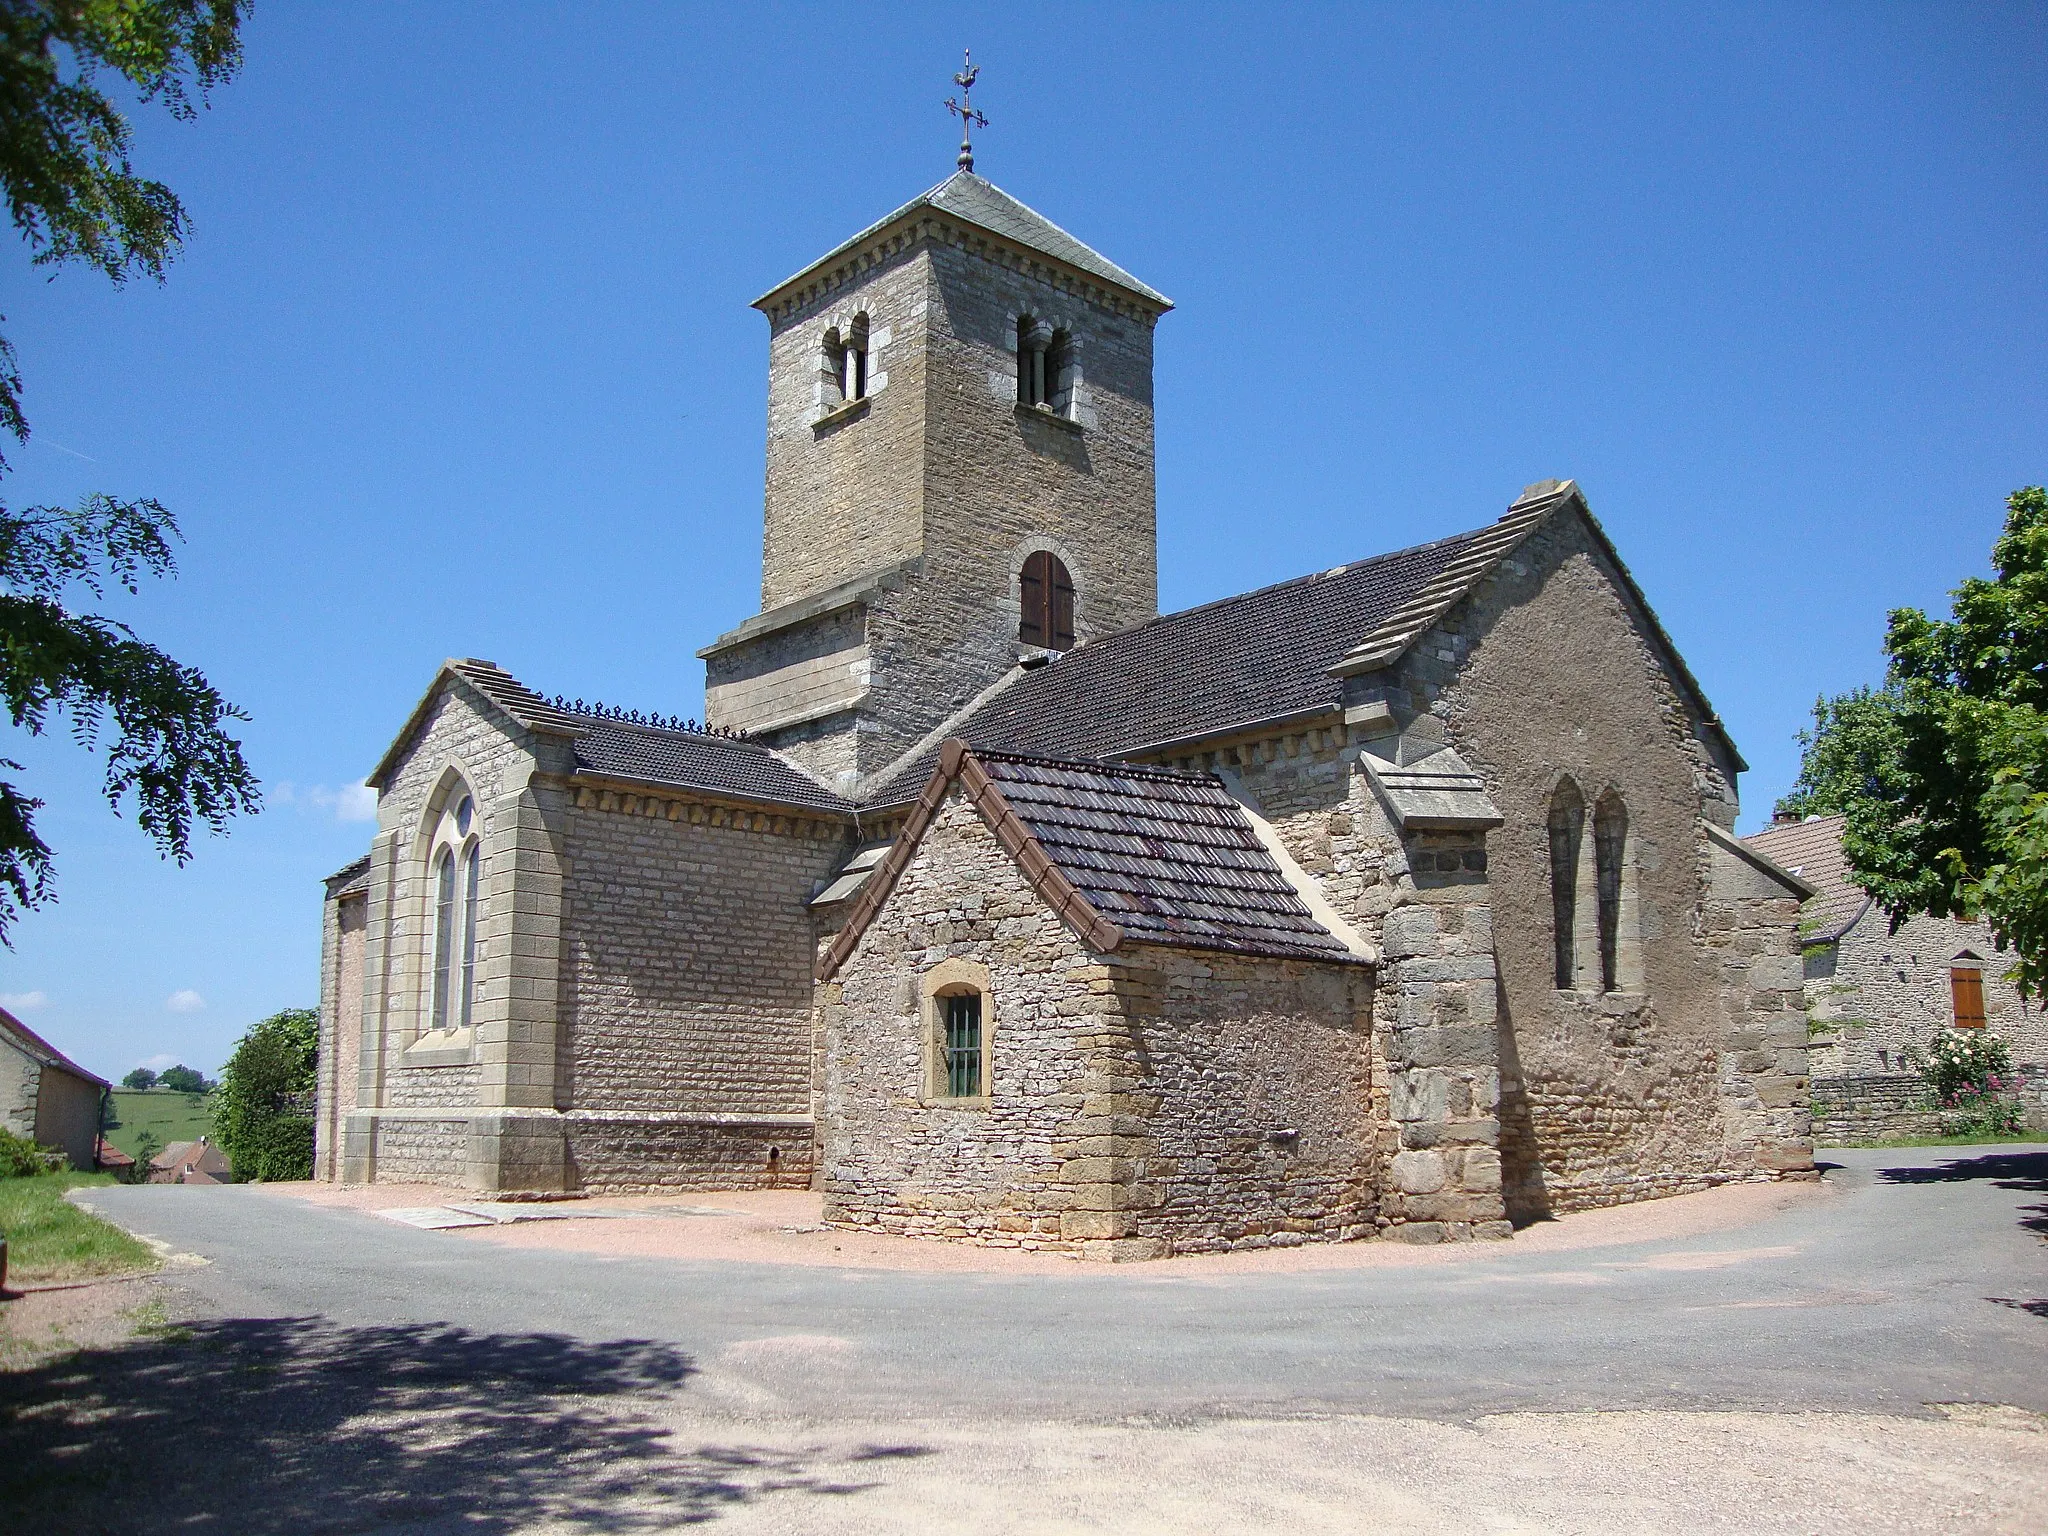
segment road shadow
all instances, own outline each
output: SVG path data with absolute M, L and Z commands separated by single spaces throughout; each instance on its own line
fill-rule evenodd
M 2048 1299 L 2039 1299 L 2027 1300 L 2003 1297 L 1989 1297 L 1988 1300 L 1997 1305 L 2024 1312 L 2034 1317 L 2048 1321 Z
M 875 1483 L 829 1475 L 812 1461 L 877 1462 L 924 1453 L 917 1445 L 890 1445 L 824 1459 L 739 1445 L 680 1445 L 647 1411 L 682 1394 L 695 1367 L 671 1345 L 639 1339 L 590 1343 L 554 1334 L 487 1334 L 439 1324 L 341 1328 L 313 1318 L 197 1322 L 118 1349 L 87 1350 L 0 1379 L 0 1523 L 22 1531 L 213 1531 L 300 1536 L 341 1530 L 446 1530 L 488 1536 L 533 1528 L 630 1533 L 700 1523 L 773 1492 L 852 1496 Z
M 1980 1155 L 1923 1167 L 1906 1166 L 1878 1169 L 1877 1178 L 1889 1183 L 1913 1184 L 1987 1181 L 1997 1188 L 2027 1193 L 2048 1194 L 2048 1151 Z M 2019 1226 L 2048 1241 L 2048 1201 L 2020 1206 Z

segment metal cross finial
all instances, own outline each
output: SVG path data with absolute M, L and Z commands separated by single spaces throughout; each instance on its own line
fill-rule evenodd
M 961 169 L 972 171 L 974 162 L 971 140 L 971 129 L 977 126 L 986 128 L 989 122 L 985 115 L 971 107 L 970 93 L 980 71 L 971 62 L 971 50 L 963 50 L 963 70 L 954 76 L 955 83 L 962 89 L 959 99 L 948 98 L 946 105 L 950 113 L 961 118 L 963 127 L 963 138 L 957 162 Z

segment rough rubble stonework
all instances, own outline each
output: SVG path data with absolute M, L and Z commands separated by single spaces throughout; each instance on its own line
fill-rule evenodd
M 884 908 L 823 994 L 825 1038 L 821 1117 L 827 1221 L 852 1227 L 1123 1258 L 1338 1239 L 1371 1232 L 1377 1181 L 1371 1096 L 1369 974 L 1354 966 L 1201 954 L 1146 945 L 1112 955 L 1092 952 L 1043 904 L 963 795 L 951 794 Z M 919 978 L 946 963 L 976 965 L 986 974 L 993 1088 L 985 1100 L 957 1101 L 932 1094 L 932 1044 Z
M 822 1185 L 836 1222 L 1121 1258 L 1378 1234 L 1420 1242 L 1509 1236 L 1512 1221 L 1740 1179 L 1811 1176 L 1810 1093 L 1796 906 L 1811 886 L 1732 841 L 1740 756 L 1573 483 L 1541 481 L 1480 529 L 1156 618 L 1152 339 L 1167 300 L 978 178 L 952 178 L 771 291 L 762 610 L 706 647 L 708 722 L 750 739 L 549 703 L 488 662 L 449 662 L 375 773 L 380 823 L 367 860 L 329 881 L 322 973 L 321 1177 L 437 1179 L 509 1191 Z M 483 855 L 472 1022 L 428 1029 L 434 915 L 425 844 L 445 804 L 472 794 Z M 1557 981 L 1548 807 L 1564 778 L 1627 816 L 1608 917 L 1616 975 L 1599 963 L 1591 853 L 1582 860 L 1570 985 Z M 984 1104 L 931 1097 L 932 988 L 987 986 L 995 1079 Z M 1053 659 L 1018 641 L 1023 560 L 1052 552 L 1075 584 L 1077 649 Z M 1017 404 L 1019 318 L 1031 316 L 1064 336 L 1045 408 Z M 1236 843 L 1190 842 L 1144 807 L 1146 796 L 1201 800 Z M 827 345 L 867 327 L 868 398 L 842 401 Z M 1245 948 L 1283 881 L 1297 953 Z M 1147 764 L 1206 775 L 1177 790 L 1108 764 Z M 946 789 L 971 760 L 996 791 Z

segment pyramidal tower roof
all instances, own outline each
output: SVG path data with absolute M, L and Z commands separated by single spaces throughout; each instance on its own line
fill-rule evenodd
M 1131 293 L 1163 310 L 1173 308 L 1172 301 L 1014 197 L 968 169 L 961 169 L 933 188 L 904 205 L 783 281 L 756 300 L 754 307 L 765 308 L 788 289 L 838 261 L 907 218 L 929 210 L 1000 237 Z

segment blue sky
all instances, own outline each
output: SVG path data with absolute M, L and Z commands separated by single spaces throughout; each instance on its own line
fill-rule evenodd
M 161 289 L 0 262 L 0 292 L 37 436 L 14 460 L 10 505 L 105 491 L 162 498 L 185 525 L 182 577 L 113 610 L 210 677 L 253 716 L 244 738 L 270 807 L 177 870 L 96 798 L 97 767 L 65 739 L 15 742 L 59 858 L 60 903 L 20 923 L 0 983 L 35 1028 L 107 1075 L 162 1056 L 213 1070 L 250 1020 L 316 998 L 319 878 L 362 850 L 371 832 L 351 794 L 447 654 L 490 657 L 539 689 L 692 715 L 702 707 L 698 647 L 757 606 L 766 326 L 749 299 L 950 171 L 958 133 L 942 107 L 964 43 L 984 66 L 979 169 L 1179 302 L 1157 336 L 1162 604 L 1175 608 L 1486 523 L 1533 479 L 1576 477 L 1747 754 L 1745 830 L 1789 784 L 1812 698 L 1876 678 L 1885 611 L 1933 604 L 1984 561 L 2008 490 L 2047 478 L 2048 13 L 2034 5 L 1653 7 L 315 6 L 265 0 L 247 29 L 247 69 L 194 124 L 138 113 L 138 166 L 174 185 L 194 217 L 191 246 Z

